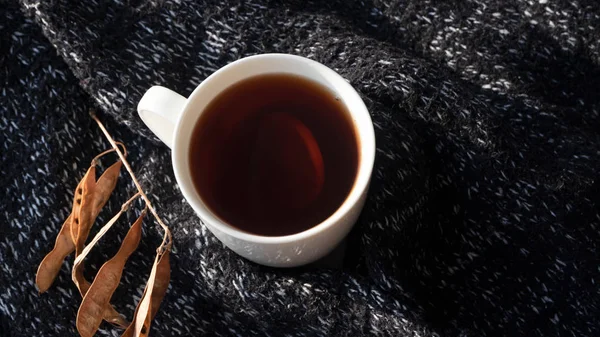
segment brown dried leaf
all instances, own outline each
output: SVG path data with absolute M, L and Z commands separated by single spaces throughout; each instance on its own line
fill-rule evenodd
M 140 240 L 143 219 L 146 214 L 145 209 L 131 227 L 123 241 L 119 250 L 114 257 L 107 261 L 99 270 L 91 286 L 84 297 L 78 312 L 76 324 L 78 330 L 81 336 L 85 337 L 94 335 L 101 323 L 106 308 L 109 304 L 110 300 L 120 281 L 123 269 L 130 255 L 136 250 Z
M 172 243 L 169 241 L 163 254 L 157 253 L 146 287 L 134 314 L 134 319 L 130 326 L 123 333 L 122 337 L 130 337 L 149 336 L 151 322 L 158 311 L 160 304 L 166 293 L 170 279 L 170 252 Z

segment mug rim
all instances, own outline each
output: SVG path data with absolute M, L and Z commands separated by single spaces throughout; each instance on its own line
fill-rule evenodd
M 376 148 L 373 122 L 363 100 L 353 87 L 338 73 L 326 66 L 316 61 L 297 55 L 277 53 L 268 53 L 249 56 L 239 59 L 224 66 L 213 73 L 201 82 L 188 97 L 179 118 L 173 135 L 172 164 L 176 180 L 185 199 L 209 228 L 213 227 L 222 232 L 237 239 L 256 243 L 277 244 L 292 242 L 305 239 L 318 234 L 333 226 L 341 220 L 354 206 L 368 187 L 374 164 Z M 246 63 L 250 63 L 260 59 L 269 59 L 272 58 L 285 59 L 292 62 L 304 62 L 337 79 L 344 81 L 338 85 L 344 86 L 344 93 L 338 93 L 349 111 L 358 138 L 359 158 L 357 173 L 350 191 L 340 206 L 324 220 L 301 232 L 280 236 L 267 236 L 251 233 L 238 229 L 217 216 L 205 203 L 193 185 L 191 186 L 183 182 L 181 168 L 182 163 L 181 156 L 188 155 L 190 139 L 186 139 L 184 152 L 181 148 L 181 132 L 183 117 L 189 112 L 195 97 L 207 86 L 217 78 Z M 349 106 L 343 98 L 352 95 L 358 105 Z M 356 115 L 361 115 L 369 122 L 362 125 L 357 124 Z M 202 112 L 195 118 L 200 118 Z

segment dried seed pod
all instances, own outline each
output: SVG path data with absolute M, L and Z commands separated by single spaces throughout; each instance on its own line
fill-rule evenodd
M 74 231 L 73 227 L 79 223 L 79 218 L 74 215 L 79 213 L 82 201 L 84 187 L 89 187 L 89 185 L 94 183 L 95 177 L 95 167 L 93 164 L 88 170 L 75 189 L 71 214 L 63 224 L 56 239 L 55 244 L 51 252 L 46 255 L 40 264 L 36 276 L 36 284 L 40 293 L 45 292 L 51 286 L 59 272 L 64 260 L 75 248 L 73 236 Z
M 76 202 L 80 203 L 78 211 L 74 213 L 74 220 L 75 226 L 72 226 L 71 230 L 72 236 L 75 230 L 76 235 L 73 236 L 76 250 L 76 255 L 79 255 L 83 249 L 93 223 L 95 220 L 95 212 L 94 207 L 96 183 L 95 176 L 92 176 L 87 178 L 81 190 L 81 198 Z
M 89 222 L 91 218 L 91 203 L 95 186 L 95 180 L 96 168 L 94 162 L 90 167 L 75 190 L 73 203 L 72 214 L 73 218 L 70 230 L 73 242 L 77 243 L 77 239 L 79 228 L 82 222 Z
M 120 313 L 116 311 L 112 305 L 108 305 L 105 310 L 103 316 L 103 320 L 113 325 L 122 329 L 126 329 L 129 325 L 130 324 Z
M 95 237 L 96 241 L 91 243 L 84 248 L 90 248 L 87 252 L 84 250 L 81 255 L 77 256 L 72 271 L 72 279 L 79 290 L 82 297 L 84 298 L 92 284 L 84 277 L 83 270 L 84 270 L 83 259 L 91 249 L 101 236 L 99 237 Z M 129 323 L 109 304 L 105 309 L 103 313 L 103 318 L 108 322 L 119 327 L 126 328 Z M 103 231 L 102 235 L 108 230 L 120 215 L 123 212 L 119 212 L 111 221 L 108 226 L 103 227 Z
M 90 167 L 75 189 L 72 208 L 72 212 L 64 223 L 57 236 L 53 250 L 46 255 L 40 264 L 36 276 L 36 284 L 41 294 L 51 286 L 59 271 L 65 258 L 75 250 L 75 243 L 78 230 L 78 225 L 74 219 L 73 214 L 79 214 L 83 199 L 84 187 L 91 183 L 92 176 L 95 180 L 95 163 L 99 155 L 92 162 Z M 119 160 L 105 170 L 105 171 L 95 184 L 92 216 L 89 222 L 93 223 L 98 214 L 114 190 L 120 170 L 123 163 Z M 100 156 L 109 152 L 105 151 Z M 80 222 L 79 216 L 76 221 Z
M 82 250 L 81 254 L 76 254 L 76 256 L 72 271 L 72 279 L 79 290 L 82 297 L 84 298 L 91 285 L 91 283 L 85 279 L 83 272 L 84 268 L 83 261 L 93 247 L 118 219 L 123 212 L 127 209 L 129 202 L 122 207 L 122 208 L 106 225 L 102 227 L 98 233 L 88 245 Z M 124 328 L 127 327 L 128 323 L 111 305 L 107 305 L 103 314 L 103 318 L 108 322 Z
M 134 314 L 134 319 L 129 327 L 123 333 L 122 337 L 141 336 L 149 336 L 151 322 L 158 311 L 160 304 L 166 293 L 170 279 L 170 252 L 172 243 L 168 242 L 163 253 L 157 253 L 146 287 Z
M 44 293 L 51 286 L 59 271 L 65 258 L 76 249 L 71 237 L 70 228 L 72 218 L 71 214 L 64 223 L 56 239 L 54 247 L 44 258 L 40 264 L 36 276 L 36 284 L 40 293 Z
M 101 324 L 104 312 L 109 304 L 110 300 L 120 281 L 124 266 L 130 255 L 136 250 L 140 240 L 143 219 L 146 214 L 146 208 L 131 227 L 122 243 L 120 248 L 116 255 L 105 263 L 98 272 L 91 286 L 84 297 L 78 312 L 76 325 L 80 335 L 84 337 L 93 336 Z
M 70 232 L 75 232 L 74 240 L 76 248 L 76 255 L 79 255 L 82 251 L 92 226 L 102 207 L 106 204 L 116 185 L 122 163 L 119 159 L 118 161 L 105 170 L 98 180 L 93 185 L 87 181 L 82 188 L 75 192 L 82 196 L 75 201 L 79 206 L 74 214 L 78 214 L 78 219 L 73 227 L 77 227 Z M 95 166 L 96 158 L 91 162 Z M 95 174 L 95 169 L 91 171 Z
M 73 212 L 73 221 L 71 227 L 71 234 L 75 244 L 76 258 L 81 254 L 91 226 L 91 222 L 94 211 L 93 209 L 95 196 L 94 193 L 96 183 L 94 175 L 88 175 L 92 170 L 95 175 L 95 166 L 92 166 L 86 175 L 82 184 L 77 189 L 75 193 L 75 201 L 76 205 Z M 78 265 L 73 267 L 72 274 L 77 276 L 72 277 L 82 296 L 83 296 L 89 287 L 85 287 L 85 280 L 83 276 L 83 266 Z
M 82 225 L 75 221 L 75 225 L 71 227 L 71 234 L 75 243 L 77 254 L 79 254 L 81 250 L 77 250 L 78 244 L 78 236 L 83 233 L 83 238 L 79 239 L 81 248 L 82 249 L 84 245 L 92 225 L 100 211 L 109 198 L 116 185 L 122 163 L 120 159 L 104 171 L 98 181 L 95 180 L 95 169 L 98 159 L 109 153 L 114 152 L 116 149 L 110 149 L 99 154 L 92 160 L 89 171 L 84 178 L 89 178 L 84 183 L 76 189 L 74 204 L 72 214 L 78 214 L 81 219 Z M 117 143 L 121 145 L 126 153 L 126 147 L 121 143 Z M 83 186 L 87 184 L 87 189 Z
M 79 290 L 82 297 L 84 297 L 92 284 L 86 280 L 83 274 L 84 266 L 83 261 L 95 245 L 112 226 L 118 219 L 128 208 L 131 202 L 139 196 L 139 192 L 131 198 L 124 204 L 119 212 L 104 226 L 100 230 L 92 240 L 81 252 L 81 254 L 76 254 L 76 256 L 72 271 L 72 279 Z M 110 304 L 105 309 L 103 317 L 106 321 L 124 328 L 127 327 L 128 323 Z
M 122 164 L 121 160 L 118 160 L 105 170 L 96 183 L 93 206 L 94 214 L 94 220 L 108 200 L 114 189 L 116 185 L 119 175 Z

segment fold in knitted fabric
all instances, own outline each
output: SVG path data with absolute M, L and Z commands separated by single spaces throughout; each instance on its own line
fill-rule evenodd
M 69 211 L 72 190 L 95 154 L 109 146 L 86 113 L 95 106 L 115 137 L 128 145 L 131 164 L 175 235 L 171 285 L 150 333 L 155 336 L 349 336 L 372 335 L 401 336 L 591 336 L 600 335 L 599 250 L 600 234 L 600 115 L 600 6 L 594 1 L 549 2 L 461 1 L 237 1 L 20 1 L 2 3 L 0 74 L 1 185 L 4 191 L 0 204 L 0 319 L 2 336 L 52 336 L 76 334 L 74 321 L 80 299 L 65 265 L 49 292 L 39 296 L 33 283 L 35 271 Z M 198 219 L 178 191 L 170 164 L 170 152 L 140 122 L 134 107 L 150 85 L 164 85 L 186 96 L 213 71 L 241 57 L 268 52 L 292 53 L 314 59 L 341 73 L 357 90 L 369 108 L 376 130 L 377 154 L 368 201 L 359 221 L 347 239 L 344 261 L 335 268 L 319 265 L 293 269 L 273 269 L 252 264 L 223 247 Z M 146 222 L 142 244 L 126 266 L 122 282 L 113 299 L 116 308 L 131 317 L 161 238 L 157 224 Z M 137 212 L 130 212 L 90 256 L 89 277 L 113 254 Z M 97 222 L 106 222 L 134 189 L 123 173 L 114 195 Z M 119 336 L 118 331 L 104 324 L 98 335 Z

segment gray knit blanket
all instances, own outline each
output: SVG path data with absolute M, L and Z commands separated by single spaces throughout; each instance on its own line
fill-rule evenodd
M 115 138 L 128 144 L 130 162 L 154 204 L 174 233 L 171 285 L 149 334 L 160 336 L 600 336 L 600 5 L 596 0 L 466 1 L 445 0 L 215 1 L 94 0 L 78 1 L 2 0 L 0 8 L 0 336 L 76 336 L 75 319 L 81 299 L 69 276 L 74 257 L 69 257 L 50 291 L 39 295 L 34 283 L 38 263 L 50 249 L 71 205 L 73 190 L 94 156 L 110 146 L 87 112 L 93 107 Z M 170 163 L 170 152 L 141 123 L 134 108 L 145 90 L 152 85 L 164 85 L 186 95 L 212 72 L 241 57 L 268 52 L 292 53 L 314 59 L 339 72 L 358 90 L 373 116 L 378 146 L 371 188 L 364 211 L 336 261 L 291 269 L 274 269 L 253 264 L 229 251 L 210 233 L 179 194 Z M 112 303 L 131 320 L 162 236 L 158 224 L 146 221 L 141 245 L 130 259 Z M 140 208 L 128 212 L 91 253 L 85 269 L 89 279 L 116 250 Z M 117 212 L 135 188 L 123 170 L 117 189 L 97 220 L 92 235 Z M 119 336 L 121 331 L 104 323 L 97 335 Z

